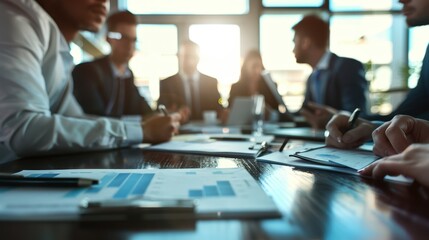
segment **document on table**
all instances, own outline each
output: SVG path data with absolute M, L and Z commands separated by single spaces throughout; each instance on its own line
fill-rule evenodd
M 347 149 L 347 150 L 335 148 L 327 147 L 320 147 L 311 149 L 300 152 L 295 153 L 293 156 L 303 159 L 316 162 L 317 163 L 334 166 L 342 166 L 351 168 L 355 170 L 359 170 L 367 166 L 379 158 L 379 157 L 374 155 L 372 151 L 366 151 L 358 149 Z
M 324 170 L 340 172 L 354 175 L 358 175 L 357 171 L 350 168 L 341 166 L 333 166 L 321 164 L 311 161 L 305 160 L 292 156 L 297 152 L 307 151 L 308 150 L 323 147 L 324 144 L 312 142 L 302 142 L 298 143 L 294 142 L 293 144 L 288 144 L 282 152 L 274 152 L 257 158 L 257 162 L 261 162 L 275 164 L 286 165 L 301 168 L 307 168 Z
M 252 148 L 255 144 L 251 142 L 245 141 L 219 141 L 211 139 L 195 139 L 197 140 L 181 141 L 172 141 L 160 144 L 154 145 L 150 147 L 144 149 L 144 151 L 156 151 L 171 152 L 193 154 L 209 155 L 214 156 L 231 157 L 254 158 L 259 150 L 258 146 Z
M 283 152 L 274 152 L 257 158 L 256 160 L 259 162 L 284 165 L 300 168 L 324 170 L 356 175 L 360 175 L 356 172 L 360 167 L 365 165 L 370 162 L 372 163 L 377 157 L 369 151 L 364 151 L 364 149 L 369 149 L 372 147 L 368 144 L 357 150 L 342 150 L 341 153 L 336 152 L 333 156 L 338 154 L 339 158 L 335 158 L 333 163 L 330 163 L 329 155 L 323 155 L 321 159 L 318 155 L 315 162 L 313 158 L 318 153 L 327 154 L 332 154 L 332 151 L 324 149 L 324 144 L 309 142 L 302 142 L 298 144 L 295 143 L 291 144 L 287 144 Z M 411 184 L 414 180 L 401 176 L 386 176 L 385 180 L 397 183 L 407 184 Z M 295 155 L 301 155 L 303 154 L 309 158 L 299 158 Z M 360 159 L 360 156 L 364 158 L 369 157 L 365 160 Z M 349 162 L 353 159 L 357 160 L 357 162 Z M 320 164 L 321 161 L 326 163 L 324 164 Z M 310 161 L 304 159 L 309 159 L 312 158 Z M 311 152 L 313 154 L 305 154 Z M 352 156 L 349 159 L 348 156 Z
M 206 169 L 137 169 L 97 169 L 91 170 L 85 169 L 63 170 L 25 170 L 18 173 L 25 176 L 38 177 L 75 177 L 100 179 L 100 183 L 87 188 L 11 187 L 0 187 L 0 220 L 79 220 L 79 206 L 83 200 L 94 201 L 136 199 L 134 198 L 150 199 L 159 201 L 166 200 L 189 199 L 194 201 L 196 218 L 266 218 L 279 217 L 280 213 L 272 200 L 261 188 L 251 175 L 243 168 L 218 169 L 213 168 Z

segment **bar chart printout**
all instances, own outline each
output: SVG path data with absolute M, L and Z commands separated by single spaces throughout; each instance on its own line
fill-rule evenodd
M 236 217 L 253 217 L 274 216 L 279 214 L 277 208 L 272 200 L 261 188 L 244 168 L 218 169 L 212 169 L 171 169 L 107 170 L 103 169 L 91 170 L 84 169 L 66 170 L 25 170 L 18 173 L 26 176 L 37 177 L 78 177 L 99 179 L 99 184 L 86 188 L 38 188 L 0 187 L 0 218 L 22 218 L 30 216 L 41 217 L 46 216 L 54 218 L 58 216 L 78 216 L 79 204 L 85 199 L 93 201 L 108 200 L 120 200 L 140 198 L 159 200 L 186 199 L 192 199 L 196 206 L 196 214 L 205 217 L 209 216 Z

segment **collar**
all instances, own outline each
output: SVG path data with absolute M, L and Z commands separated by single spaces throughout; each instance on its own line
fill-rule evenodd
M 200 73 L 197 71 L 195 72 L 190 76 L 187 75 L 182 72 L 179 73 L 179 74 L 181 78 L 182 79 L 186 81 L 191 80 L 195 82 L 197 82 L 200 78 Z
M 123 79 L 129 78 L 133 75 L 131 75 L 131 70 L 127 67 L 124 73 L 125 74 L 121 74 L 114 64 L 109 60 L 109 64 L 113 72 L 114 78 L 118 78 Z
M 328 50 L 327 50 L 319 61 L 314 70 L 325 70 L 329 68 L 329 64 L 332 53 Z

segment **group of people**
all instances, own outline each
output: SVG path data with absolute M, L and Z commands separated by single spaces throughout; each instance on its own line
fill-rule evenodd
M 69 44 L 80 30 L 98 31 L 106 19 L 109 8 L 109 0 L 5 0 L 0 2 L 0 25 L 4 31 L 0 36 L 0 85 L 0 153 L 2 161 L 45 154 L 77 152 L 116 148 L 143 142 L 155 143 L 169 140 L 178 130 L 180 123 L 202 118 L 203 111 L 210 110 L 221 111 L 217 80 L 198 72 L 199 46 L 191 41 L 184 41 L 178 50 L 179 72 L 160 82 L 160 104 L 166 105 L 171 112 L 168 116 L 158 114 L 151 109 L 134 84 L 134 76 L 127 64 L 135 51 L 137 21 L 134 15 L 126 11 L 111 14 L 107 20 L 106 40 L 111 45 L 111 54 L 74 67 Z M 418 86 L 410 91 L 403 103 L 388 116 L 371 115 L 365 112 L 368 88 L 362 64 L 354 59 L 340 57 L 328 50 L 329 40 L 329 25 L 317 16 L 308 15 L 294 26 L 294 52 L 297 62 L 309 64 L 313 70 L 307 82 L 304 103 L 300 112 L 313 128 L 325 128 L 329 130 L 328 145 L 343 148 L 353 148 L 372 138 L 375 144 L 374 153 L 384 158 L 362 170 L 361 174 L 379 177 L 389 174 L 402 174 L 413 177 L 419 182 L 429 185 L 429 179 L 424 173 L 429 170 L 429 131 L 429 122 L 422 119 L 429 119 L 429 64 L 429 55 L 425 56 Z M 250 51 L 244 60 L 239 81 L 231 87 L 230 102 L 239 96 L 264 95 L 268 106 L 276 110 L 278 106 L 261 75 L 264 69 L 259 51 Z M 429 3 L 424 0 L 400 0 L 409 26 L 429 25 Z M 353 130 L 345 131 L 349 112 L 360 107 L 365 113 Z M 140 122 L 120 121 L 120 117 L 125 115 L 140 115 L 144 119 Z M 391 120 L 384 123 L 369 120 Z

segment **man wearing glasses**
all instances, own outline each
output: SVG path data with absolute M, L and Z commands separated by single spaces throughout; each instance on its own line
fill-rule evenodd
M 128 66 L 128 63 L 134 53 L 136 40 L 136 27 L 137 23 L 136 18 L 133 14 L 128 11 L 120 11 L 109 16 L 107 20 L 107 34 L 106 39 L 111 47 L 111 53 L 108 55 L 90 62 L 88 62 L 77 65 L 73 71 L 74 87 L 74 94 L 79 103 L 87 114 L 115 117 L 119 118 L 128 115 L 146 116 L 153 112 L 144 98 L 139 93 L 137 88 L 134 84 L 134 77 L 132 72 Z

